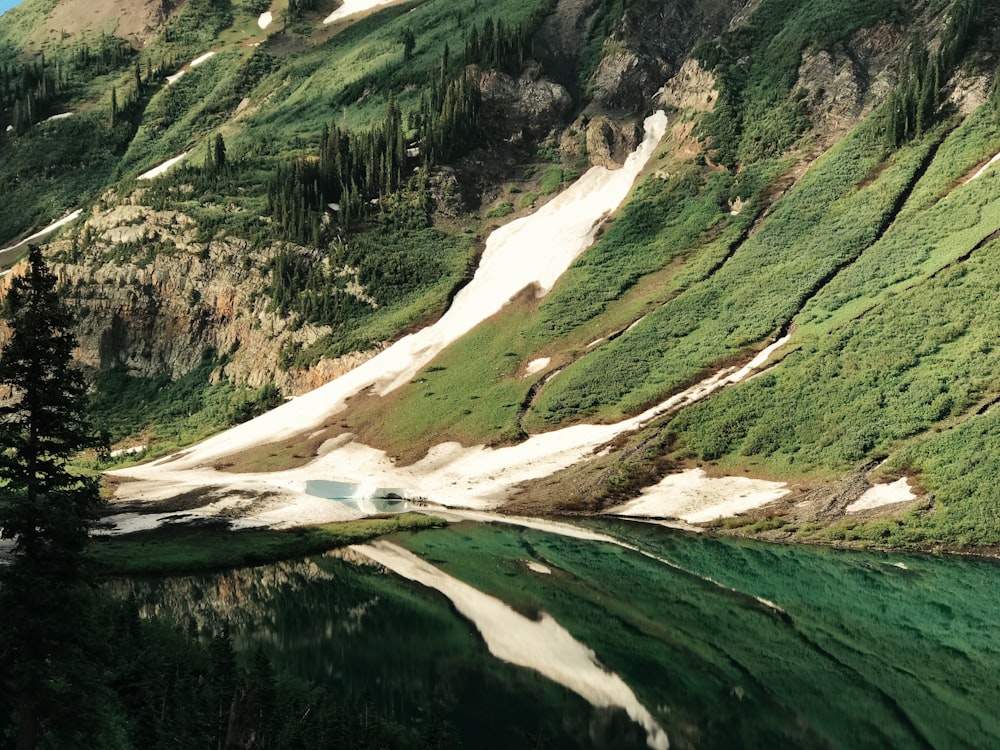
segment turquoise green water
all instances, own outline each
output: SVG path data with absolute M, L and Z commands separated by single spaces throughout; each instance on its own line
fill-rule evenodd
M 983 748 L 1000 746 L 1000 567 L 987 561 L 835 552 L 823 549 L 773 546 L 683 535 L 656 527 L 624 522 L 593 522 L 589 525 L 641 550 L 507 526 L 467 524 L 403 535 L 392 540 L 447 573 L 535 618 L 546 612 L 595 654 L 596 661 L 622 679 L 669 736 L 671 747 Z M 620 709 L 592 706 L 573 690 L 557 685 L 532 670 L 503 663 L 491 656 L 478 632 L 441 594 L 374 568 L 328 557 L 204 577 L 139 582 L 140 598 L 151 611 L 168 612 L 210 628 L 228 620 L 242 651 L 264 646 L 281 668 L 341 687 L 347 696 L 374 702 L 407 722 L 440 715 L 454 724 L 467 747 L 646 748 L 646 733 Z M 528 560 L 546 565 L 551 574 L 531 572 Z

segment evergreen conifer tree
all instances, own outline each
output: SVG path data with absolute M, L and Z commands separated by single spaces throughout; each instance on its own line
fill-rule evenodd
M 75 340 L 69 329 L 71 314 L 56 292 L 56 278 L 46 266 L 37 247 L 30 248 L 27 271 L 13 281 L 0 316 L 7 324 L 6 342 L 0 349 L 0 524 L 4 537 L 13 540 L 12 561 L 0 567 L 0 673 L 8 705 L 0 705 L 0 723 L 14 738 L 14 747 L 23 750 L 37 747 L 45 736 L 80 736 L 87 721 L 76 717 L 93 678 L 88 666 L 85 622 L 92 597 L 82 569 L 85 544 L 102 503 L 96 481 L 70 473 L 66 461 L 92 441 L 84 419 L 85 385 L 79 372 L 70 365 Z

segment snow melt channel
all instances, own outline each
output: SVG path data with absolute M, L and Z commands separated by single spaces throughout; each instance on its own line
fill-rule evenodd
M 663 729 L 621 678 L 601 665 L 593 651 L 578 641 L 552 617 L 544 613 L 535 621 L 518 613 L 501 601 L 480 591 L 432 566 L 414 554 L 394 544 L 381 541 L 351 548 L 403 577 L 438 591 L 445 595 L 460 613 L 477 627 L 492 655 L 503 661 L 533 670 L 576 693 L 597 708 L 623 708 L 630 718 L 646 731 L 648 746 L 653 750 L 668 750 L 669 740 Z
M 153 464 L 168 463 L 171 470 L 190 468 L 269 442 L 276 442 L 321 426 L 328 417 L 344 409 L 348 398 L 371 387 L 382 396 L 413 379 L 418 371 L 455 340 L 501 309 L 514 295 L 533 284 L 545 295 L 571 263 L 593 243 L 602 221 L 623 202 L 666 130 L 667 117 L 661 110 L 645 120 L 645 139 L 618 171 L 594 166 L 569 188 L 531 215 L 501 227 L 490 235 L 479 267 L 472 281 L 457 294 L 450 309 L 434 324 L 400 340 L 364 364 L 329 383 L 175 456 Z

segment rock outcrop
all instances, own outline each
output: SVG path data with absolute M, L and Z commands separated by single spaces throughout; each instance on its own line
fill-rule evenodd
M 516 79 L 499 71 L 482 71 L 474 68 L 482 92 L 484 119 L 494 136 L 514 142 L 529 141 L 538 141 L 548 137 L 553 130 L 561 129 L 572 111 L 573 101 L 568 91 L 561 85 L 543 78 L 538 78 L 526 73 Z
M 286 243 L 271 243 L 258 248 L 239 238 L 200 239 L 196 223 L 182 212 L 153 210 L 137 196 L 132 203 L 94 210 L 78 237 L 60 240 L 48 247 L 65 296 L 77 314 L 78 361 L 90 372 L 122 364 L 134 375 L 152 377 L 165 372 L 178 378 L 200 364 L 209 351 L 224 357 L 225 365 L 215 376 L 256 388 L 273 381 L 286 396 L 308 391 L 360 364 L 371 355 L 359 352 L 334 360 L 324 360 L 306 371 L 286 370 L 281 360 L 283 350 L 307 346 L 330 332 L 330 328 L 298 324 L 270 307 L 268 265 L 279 252 L 310 254 L 316 251 Z M 349 284 L 355 295 L 363 297 L 363 290 Z

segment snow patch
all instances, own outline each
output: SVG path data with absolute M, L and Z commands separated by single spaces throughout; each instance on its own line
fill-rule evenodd
M 200 65 L 212 57 L 216 54 L 214 51 L 209 51 L 196 58 L 190 62 L 189 67 L 193 68 Z
M 328 25 L 342 19 L 361 12 L 397 1 L 398 0 L 345 0 L 343 5 L 323 20 L 323 25 Z
M 148 180 L 153 179 L 164 174 L 181 161 L 186 158 L 189 152 L 185 152 L 139 175 L 137 179 L 142 180 Z
M 119 449 L 111 451 L 109 455 L 112 458 L 116 458 L 121 456 L 138 454 L 146 450 L 147 446 L 145 445 L 139 445 L 126 448 Z
M 576 693 L 594 706 L 624 709 L 628 716 L 646 731 L 648 747 L 654 750 L 667 750 L 670 743 L 665 732 L 624 681 L 601 664 L 592 650 L 578 641 L 546 612 L 535 621 L 518 613 L 499 599 L 485 594 L 436 568 L 412 553 L 392 543 L 378 541 L 370 545 L 358 545 L 350 548 L 401 576 L 441 592 L 452 602 L 458 611 L 476 626 L 492 655 L 503 661 L 533 670 Z
M 172 75 L 166 77 L 167 85 L 171 85 L 185 75 L 188 70 L 202 64 L 216 54 L 214 51 L 209 51 L 194 59 L 186 66 Z
M 261 30 L 265 30 L 273 21 L 273 14 L 269 11 L 265 11 L 267 12 L 262 13 L 258 19 L 258 25 Z
M 608 513 L 625 516 L 669 518 L 678 518 L 690 523 L 704 523 L 720 517 L 732 516 L 764 505 L 784 496 L 790 492 L 785 483 L 764 481 L 743 477 L 710 478 L 701 468 L 666 476 L 658 485 L 644 490 L 640 497 L 611 509 Z
M 526 565 L 528 569 L 536 573 L 547 575 L 551 575 L 552 571 L 549 567 L 535 561 L 526 561 Z
M 596 166 L 538 211 L 499 228 L 490 235 L 480 265 L 472 281 L 457 294 L 451 307 L 435 324 L 403 338 L 361 366 L 315 390 L 198 445 L 172 464 L 173 469 L 188 468 L 268 442 L 276 441 L 319 427 L 329 416 L 344 410 L 347 398 L 368 388 L 382 396 L 411 381 L 421 368 L 453 342 L 499 310 L 525 287 L 536 286 L 539 295 L 546 294 L 569 265 L 592 244 L 604 217 L 614 211 L 628 195 L 636 178 L 653 153 L 666 129 L 666 115 L 661 111 L 646 119 L 646 135 L 638 150 L 629 156 L 622 168 L 613 171 Z
M 551 363 L 551 358 L 546 357 L 533 360 L 529 362 L 526 368 L 526 375 L 531 375 L 539 372 L 545 369 Z
M 83 213 L 82 209 L 77 209 L 68 215 L 54 222 L 43 229 L 35 233 L 15 244 L 6 248 L 0 249 L 0 253 L 7 253 L 21 248 L 27 244 L 43 237 L 51 233 L 76 219 Z
M 975 180 L 983 175 L 987 171 L 994 166 L 996 162 L 1000 161 L 1000 153 L 998 153 L 972 176 L 969 181 Z
M 62 113 L 51 116 L 42 122 L 49 122 L 61 120 L 73 117 L 75 113 L 71 112 L 65 112 L 67 113 Z
M 892 483 L 874 485 L 857 500 L 846 507 L 846 513 L 854 513 L 869 510 L 888 505 L 906 502 L 916 499 L 916 495 L 912 492 L 906 476 Z

